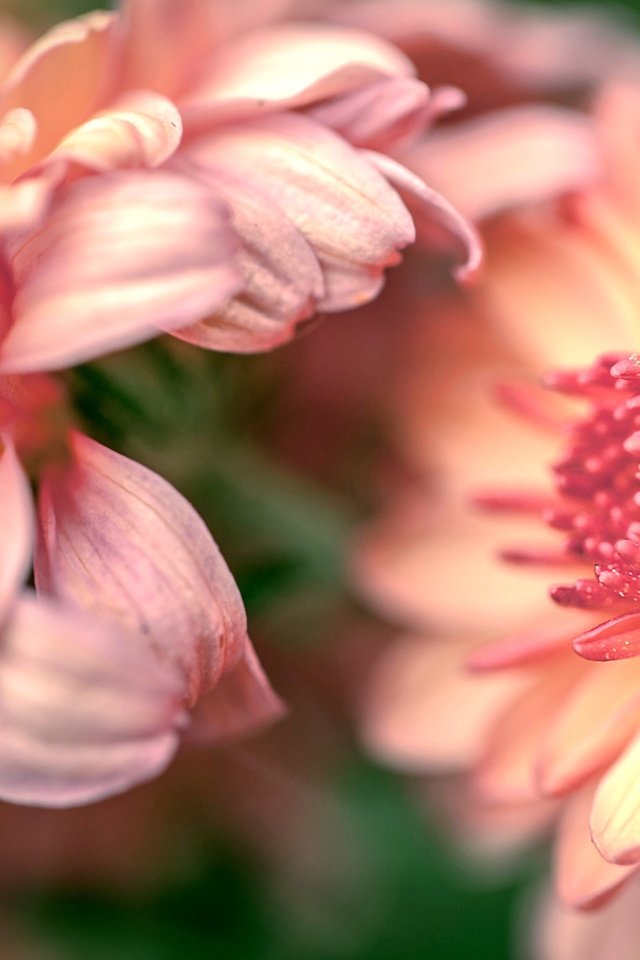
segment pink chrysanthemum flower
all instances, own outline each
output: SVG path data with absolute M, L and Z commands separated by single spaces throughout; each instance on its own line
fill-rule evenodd
M 298 323 L 316 310 L 334 311 L 365 302 L 380 290 L 385 269 L 416 236 L 407 201 L 421 223 L 438 226 L 438 243 L 446 243 L 469 269 L 477 263 L 478 247 L 471 227 L 437 194 L 390 157 L 396 142 L 409 140 L 430 121 L 429 89 L 414 78 L 411 62 L 389 44 L 361 32 L 318 24 L 263 25 L 261 8 L 254 8 L 255 29 L 239 21 L 236 10 L 215 0 L 187 0 L 178 6 L 159 0 L 126 0 L 119 13 L 97 12 L 56 27 L 24 53 L 0 86 L 0 247 L 2 270 L 0 369 L 6 373 L 61 367 L 168 330 L 205 347 L 243 352 L 267 349 L 292 337 Z
M 199 734 L 215 740 L 239 734 L 281 714 L 281 705 L 266 681 L 246 633 L 246 619 L 238 589 L 204 523 L 179 493 L 153 472 L 68 428 L 58 387 L 41 375 L 26 378 L 3 378 L 1 400 L 0 510 L 3 528 L 0 601 L 0 799 L 45 806 L 71 806 L 117 793 L 160 772 L 169 762 L 190 722 L 188 711 L 200 701 Z M 15 448 L 38 479 L 39 514 L 37 528 L 28 484 Z M 21 586 L 31 566 L 33 548 L 36 593 Z
M 375 668 L 364 706 L 364 736 L 374 752 L 402 770 L 448 774 L 448 807 L 465 797 L 458 814 L 471 835 L 496 843 L 523 839 L 555 822 L 554 882 L 562 905 L 547 909 L 545 923 L 567 925 L 574 945 L 581 942 L 580 922 L 567 920 L 566 909 L 601 907 L 624 883 L 630 886 L 596 923 L 588 957 L 603 959 L 616 941 L 609 923 L 637 906 L 637 869 L 640 862 L 640 797 L 637 787 L 640 724 L 638 638 L 638 361 L 624 351 L 637 342 L 638 291 L 637 226 L 640 207 L 633 169 L 640 100 L 637 88 L 616 86 L 604 94 L 597 111 L 605 181 L 557 206 L 502 217 L 485 227 L 488 272 L 474 296 L 446 294 L 428 304 L 429 322 L 417 317 L 397 395 L 400 443 L 422 482 L 408 484 L 386 517 L 364 538 L 358 557 L 358 575 L 372 601 L 387 613 L 414 626 L 415 632 L 393 644 Z M 546 935 L 540 937 L 540 955 L 552 960 L 575 955 Z M 532 385 L 545 369 L 560 371 L 546 375 L 552 392 Z

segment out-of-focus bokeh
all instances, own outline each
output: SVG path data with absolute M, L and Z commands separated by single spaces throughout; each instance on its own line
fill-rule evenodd
M 367 656 L 394 628 L 368 612 L 348 584 L 346 553 L 349 537 L 372 505 L 368 470 L 380 423 L 360 415 L 357 380 L 374 377 L 385 331 L 375 332 L 376 309 L 371 310 L 366 335 L 357 314 L 310 324 L 301 340 L 264 357 L 208 355 L 181 344 L 159 341 L 75 370 L 67 376 L 78 416 L 92 435 L 163 474 L 186 494 L 209 524 L 236 577 L 246 603 L 252 637 L 276 689 L 290 705 L 290 716 L 276 728 L 234 750 L 187 750 L 166 775 L 121 797 L 75 811 L 45 811 L 0 804 L 0 960 L 178 960 L 458 960 L 507 960 L 548 865 L 545 850 L 536 850 L 491 870 L 462 856 L 434 814 L 416 799 L 421 786 L 375 765 L 356 742 L 353 703 Z M 332 327 L 354 381 L 353 421 L 332 420 L 330 396 L 304 417 L 286 407 L 292 397 L 313 397 L 313 337 L 318 337 L 318 362 L 332 363 Z M 4 10 L 36 30 L 96 6 L 82 0 L 5 0 Z M 640 1 L 619 2 L 620 13 L 640 23 Z M 379 312 L 392 309 L 394 277 Z M 612 16 L 611 6 L 593 2 L 589 6 Z

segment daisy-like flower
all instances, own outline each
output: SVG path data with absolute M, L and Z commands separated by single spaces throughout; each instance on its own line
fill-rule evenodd
M 168 331 L 208 348 L 241 351 L 265 350 L 292 337 L 299 322 L 317 310 L 334 311 L 365 302 L 379 292 L 385 269 L 414 238 L 415 229 L 405 201 L 416 210 L 417 220 L 437 224 L 440 238 L 470 270 L 480 256 L 473 231 L 447 202 L 388 156 L 399 138 L 406 140 L 430 122 L 430 91 L 415 78 L 411 62 L 393 46 L 359 31 L 317 24 L 264 24 L 256 7 L 253 28 L 218 0 L 188 0 L 177 7 L 162 0 L 126 0 L 119 13 L 97 12 L 56 27 L 27 50 L 0 85 L 0 221 L 3 290 L 1 319 L 0 370 L 8 374 L 60 367 Z
M 640 849 L 640 804 L 637 791 L 640 663 L 637 659 L 638 507 L 638 361 L 627 353 L 637 343 L 639 198 L 632 169 L 640 112 L 638 89 L 616 85 L 602 96 L 597 112 L 605 181 L 559 206 L 496 219 L 485 228 L 487 279 L 474 296 L 448 295 L 429 304 L 429 324 L 419 317 L 397 399 L 402 448 L 423 480 L 401 494 L 395 507 L 362 541 L 357 570 L 369 598 L 388 614 L 411 624 L 415 632 L 401 639 L 378 661 L 364 707 L 364 735 L 373 752 L 402 770 L 449 774 L 449 798 L 466 796 L 461 816 L 471 835 L 490 834 L 492 843 L 526 837 L 555 822 L 555 887 L 563 906 L 547 907 L 543 926 L 566 924 L 574 943 L 589 943 L 588 957 L 627 956 L 611 950 L 616 937 L 608 924 L 633 908 Z M 630 890 L 597 921 L 590 921 L 593 939 L 565 914 L 567 908 L 599 908 L 627 881 Z M 542 934 L 539 955 L 555 960 L 568 955 L 560 939 Z M 532 386 L 546 368 L 550 392 Z

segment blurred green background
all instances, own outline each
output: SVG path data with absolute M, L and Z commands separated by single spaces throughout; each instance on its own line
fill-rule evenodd
M 179 772 L 159 783 L 148 801 L 141 787 L 142 811 L 117 806 L 114 818 L 150 817 L 160 855 L 141 880 L 128 881 L 126 863 L 120 875 L 104 868 L 105 851 L 96 855 L 97 869 L 59 870 L 54 859 L 17 872 L 3 884 L 3 921 L 6 925 L 0 957 L 51 960 L 175 960 L 179 958 L 235 960 L 508 960 L 522 936 L 518 921 L 547 867 L 542 851 L 487 879 L 455 857 L 437 824 L 412 800 L 412 786 L 366 759 L 353 740 L 349 720 L 338 707 L 326 740 L 330 759 L 319 782 L 300 774 L 304 796 L 313 795 L 307 829 L 322 836 L 309 838 L 308 860 L 294 868 L 273 850 L 288 831 L 280 824 L 271 834 L 268 815 L 255 842 L 244 841 L 241 826 L 230 827 L 227 813 L 217 826 L 216 810 L 243 803 L 241 793 L 213 800 L 209 819 L 184 798 Z M 125 363 L 106 361 L 82 367 L 68 377 L 79 417 L 85 417 L 93 435 L 162 472 L 187 494 L 210 524 L 240 584 L 261 653 L 283 676 L 292 661 L 300 688 L 321 701 L 316 684 L 308 682 L 318 647 L 328 640 L 325 625 L 346 612 L 360 621 L 366 615 L 344 588 L 344 548 L 357 506 L 277 462 L 262 439 L 270 430 L 268 406 L 281 374 L 278 357 L 221 357 L 153 344 L 129 352 Z M 80 846 L 93 844 L 92 832 L 105 829 L 98 815 L 74 822 L 66 815 L 23 812 L 10 843 L 16 857 L 41 856 L 18 833 L 42 828 L 71 846 L 65 831 L 77 831 Z M 96 6 L 83 0 L 12 0 L 5 9 L 39 27 Z M 120 822 L 113 843 L 128 844 L 130 823 Z M 616 4 L 634 18 L 640 16 L 640 0 Z M 213 453 L 202 468 L 196 455 L 204 442 Z M 212 777 L 227 778 L 225 762 L 213 761 Z M 169 811 L 169 826 L 156 811 Z M 261 778 L 249 781 L 259 792 Z M 260 808 L 261 795 L 251 799 Z

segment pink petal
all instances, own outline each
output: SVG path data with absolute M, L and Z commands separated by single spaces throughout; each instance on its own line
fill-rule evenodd
M 146 339 L 162 328 L 184 325 L 222 306 L 237 289 L 240 281 L 231 259 L 235 245 L 228 226 L 226 210 L 204 185 L 169 172 L 123 172 L 76 181 L 62 192 L 43 228 L 22 247 L 15 259 L 18 289 L 14 305 L 14 324 L 0 348 L 0 368 L 4 373 L 61 367 Z
M 498 111 L 449 128 L 433 132 L 404 158 L 411 168 L 440 190 L 467 216 L 475 220 L 495 213 L 506 207 L 543 200 L 584 185 L 598 176 L 599 168 L 593 129 L 584 115 L 554 107 L 520 106 Z
M 634 663 L 612 664 L 604 669 L 600 666 L 590 668 L 570 693 L 551 726 L 543 743 L 538 761 L 538 778 L 542 789 L 548 794 L 560 794 L 572 789 L 614 760 L 634 734 L 640 721 L 640 663 Z
M 557 892 L 563 902 L 568 906 L 583 909 L 599 906 L 611 896 L 632 874 L 636 866 L 621 866 L 606 862 L 594 846 L 590 836 L 589 819 L 594 789 L 588 787 L 566 801 L 560 821 L 555 849 L 555 876 Z
M 231 166 L 226 166 L 223 158 L 218 158 L 215 165 L 207 160 L 206 143 L 202 157 L 197 147 L 188 153 L 197 166 L 189 168 L 190 174 L 208 182 L 228 204 L 232 214 L 232 227 L 242 243 L 235 262 L 244 279 L 242 292 L 232 299 L 229 304 L 206 319 L 174 332 L 179 338 L 206 348 L 238 352 L 252 352 L 269 349 L 292 338 L 298 323 L 313 313 L 323 294 L 324 286 L 319 263 L 310 246 L 300 232 L 273 201 L 257 185 L 252 185 L 235 175 Z
M 215 688 L 200 701 L 195 709 L 192 728 L 189 733 L 189 740 L 209 744 L 227 740 L 253 733 L 283 716 L 285 712 L 284 704 L 274 692 L 259 662 L 251 643 L 247 639 L 244 652 L 238 664 L 222 676 Z
M 8 611 L 31 565 L 31 554 L 33 542 L 33 507 L 28 482 L 17 459 L 13 446 L 5 445 L 0 458 L 0 522 L 2 553 L 0 560 L 0 621 L 4 621 Z
M 604 857 L 611 862 L 623 864 L 636 863 L 640 858 L 640 781 L 638 777 L 640 766 L 640 737 L 636 736 L 630 745 L 601 781 L 595 796 L 591 819 L 591 827 L 594 841 Z
M 378 150 L 397 146 L 417 133 L 425 126 L 430 110 L 430 90 L 424 84 L 412 77 L 383 77 L 343 95 L 321 103 L 309 109 L 306 114 L 323 124 L 330 127 L 355 146 Z
M 226 128 L 197 150 L 197 156 L 215 165 L 219 162 L 232 166 L 237 175 L 266 194 L 294 224 L 311 246 L 323 268 L 326 292 L 318 307 L 325 310 L 339 310 L 364 302 L 378 291 L 383 268 L 398 260 L 397 250 L 413 241 L 414 229 L 408 213 L 396 194 L 372 165 L 335 134 L 305 116 L 293 114 L 280 114 Z M 354 277 L 345 294 L 343 279 L 345 273 Z
M 456 262 L 455 275 L 460 280 L 467 280 L 477 271 L 482 259 L 482 243 L 473 226 L 439 193 L 426 185 L 420 178 L 386 155 L 363 151 L 364 155 L 374 164 L 397 191 L 411 212 L 414 219 L 419 242 L 427 247 L 452 256 Z
M 640 614 L 631 612 L 620 615 L 602 623 L 583 633 L 574 639 L 573 645 L 575 650 L 585 659 L 598 661 L 611 661 L 632 658 L 640 655 Z
M 61 159 L 101 172 L 123 167 L 155 167 L 164 162 L 178 148 L 182 133 L 182 121 L 177 108 L 167 99 L 154 93 L 140 92 L 121 98 L 107 110 L 97 114 L 66 135 L 48 157 L 47 162 L 56 162 Z
M 188 502 L 167 482 L 147 468 L 104 447 L 81 434 L 73 434 L 73 462 L 66 468 L 46 474 L 41 489 L 40 516 L 43 537 L 37 548 L 35 566 L 37 587 L 120 625 L 161 662 L 170 663 L 183 676 L 184 694 L 191 704 L 213 687 L 223 671 L 232 667 L 244 653 L 246 641 L 246 618 L 238 588 L 207 528 Z
M 483 751 L 488 733 L 496 719 L 527 687 L 529 680 L 515 671 L 481 678 L 464 670 L 464 659 L 469 646 L 450 636 L 432 640 L 418 636 L 399 638 L 378 658 L 362 709 L 364 740 L 372 753 L 397 769 L 415 772 L 448 771 L 465 768 L 476 761 Z
M 216 115 L 261 113 L 266 109 L 298 107 L 347 93 L 382 76 L 412 76 L 415 71 L 410 61 L 398 50 L 377 37 L 357 31 L 319 24 L 290 24 L 262 28 L 227 43 L 215 55 L 200 84 L 190 91 L 185 106 L 187 121 L 211 121 Z
M 3 171 L 3 176 L 10 179 L 45 156 L 68 130 L 79 125 L 93 113 L 106 92 L 110 64 L 109 57 L 113 36 L 114 15 L 103 11 L 97 11 L 53 28 L 29 48 L 16 64 L 0 92 L 0 116 L 16 107 L 28 109 L 36 117 L 38 134 L 32 151 L 7 171 Z
M 3 631 L 0 649 L 0 797 L 11 802 L 60 807 L 91 802 L 121 791 L 158 773 L 168 764 L 177 746 L 177 728 L 184 724 L 178 679 L 168 667 L 157 664 L 147 649 L 132 642 L 126 633 L 111 631 L 82 613 L 27 596 L 21 601 Z

